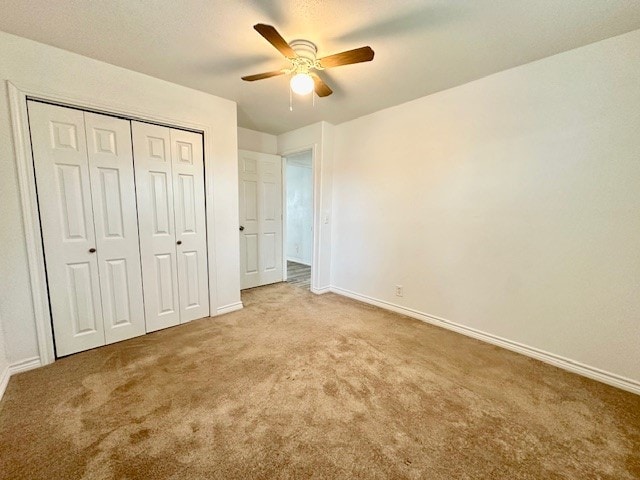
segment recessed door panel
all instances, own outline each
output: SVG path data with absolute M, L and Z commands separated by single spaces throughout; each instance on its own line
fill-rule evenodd
M 124 207 L 122 204 L 121 181 L 118 168 L 113 168 L 97 167 L 100 183 L 100 190 L 96 193 L 102 196 L 101 200 L 102 204 L 102 218 L 104 235 L 109 238 L 123 238 L 124 234 L 123 227 L 123 213 Z M 131 206 L 126 207 L 131 209 Z
M 191 251 L 189 252 L 183 252 L 184 265 L 186 272 L 187 283 L 185 286 L 185 308 L 189 309 L 192 308 L 196 308 L 200 306 L 200 295 L 198 282 L 199 274 L 198 270 L 199 266 L 198 251 Z
M 148 147 L 146 151 L 148 160 L 152 162 L 154 161 L 157 162 L 167 163 L 167 148 L 168 139 L 165 132 L 161 132 L 157 131 L 162 135 L 160 136 L 156 136 L 150 135 L 146 136 Z M 147 130 L 151 130 L 156 126 L 152 126 Z M 163 127 L 157 127 L 160 128 L 165 128 Z
M 241 289 L 282 281 L 283 277 L 282 264 L 282 179 L 281 160 L 279 156 L 239 150 L 239 194 L 241 269 Z
M 131 298 L 127 270 L 127 259 L 113 259 L 105 262 L 107 267 L 106 270 L 106 284 L 103 290 L 105 296 L 103 297 L 104 313 L 104 317 L 110 327 L 114 327 L 128 325 L 135 321 L 132 317 L 130 308 L 131 300 L 136 300 Z
M 178 176 L 179 194 L 179 205 L 181 209 L 180 214 L 182 218 L 181 224 L 182 230 L 178 232 L 178 235 L 191 234 L 197 234 L 197 229 L 196 225 L 197 221 L 196 216 L 195 193 L 196 188 L 194 176 L 190 175 L 180 174 Z
M 94 303 L 94 299 L 93 290 L 98 287 L 94 284 L 95 272 L 95 268 L 90 262 L 67 264 L 67 286 L 70 306 L 71 320 L 73 327 L 73 335 L 76 337 L 80 335 L 88 335 L 96 333 L 103 328 L 99 319 L 99 306 Z
M 134 176 L 130 121 L 105 115 L 84 112 L 95 226 L 97 256 L 99 264 L 100 282 L 106 344 L 145 334 L 145 320 L 140 253 L 136 209 L 136 186 Z
M 150 198 L 153 222 L 153 235 L 172 235 L 171 227 L 172 221 L 170 216 L 173 212 L 170 205 L 171 201 L 168 187 L 167 172 L 161 172 L 149 171 L 149 181 L 152 193 Z
M 280 209 L 281 208 L 280 185 L 270 181 L 263 181 L 263 221 L 276 221 L 276 214 L 281 214 Z
M 28 109 L 37 188 L 53 328 L 57 355 L 62 356 L 103 345 L 105 341 L 101 303 L 100 281 L 98 271 L 98 258 L 95 251 L 97 247 L 95 235 L 89 169 L 83 112 L 71 109 L 29 101 Z
M 194 164 L 193 149 L 192 143 L 183 141 L 176 140 L 176 160 L 180 163 L 192 165 Z
M 258 234 L 247 234 L 243 235 L 244 253 L 244 260 L 245 258 L 244 267 L 245 265 L 244 272 L 246 274 L 258 274 Z
M 240 160 L 241 164 L 240 172 L 247 174 L 257 174 L 257 163 L 258 163 L 257 159 L 245 156 L 241 156 Z
M 90 131 L 90 135 L 92 135 L 92 144 L 94 153 L 102 153 L 118 157 L 117 141 L 116 138 L 118 134 L 116 131 L 97 127 L 94 125 Z
M 173 182 L 174 182 L 174 207 L 176 232 L 178 285 L 180 305 L 180 317 L 182 323 L 209 316 L 209 297 L 206 232 L 204 177 L 204 163 L 202 135 L 171 128 L 170 134 Z
M 257 191 L 258 189 L 256 181 L 244 180 L 243 179 L 240 191 L 244 194 L 243 202 L 244 210 L 244 217 L 245 223 L 248 221 L 258 221 L 257 211 L 258 203 Z
M 173 178 L 170 145 L 170 128 L 133 121 L 132 128 L 136 190 L 142 267 L 145 315 L 147 332 L 180 324 L 180 312 L 178 308 L 178 286 L 176 250 Z
M 263 249 L 264 271 L 267 272 L 273 271 L 276 267 L 277 260 L 276 255 L 276 238 L 277 238 L 275 233 L 265 233 L 263 237 Z
M 62 224 L 64 228 L 64 240 L 87 240 L 85 206 L 83 200 L 83 191 L 86 187 L 83 183 L 83 169 L 81 165 L 56 164 L 54 167 L 57 179 L 58 189 L 58 198 Z
M 51 148 L 61 150 L 72 150 L 79 151 L 78 146 L 78 130 L 80 126 L 76 124 L 53 120 L 49 120 L 49 124 L 51 136 Z
M 174 259 L 173 252 L 164 254 L 157 254 L 155 257 L 155 270 L 157 282 L 157 290 L 159 295 L 158 310 L 158 315 L 165 315 L 175 313 L 175 300 L 174 295 L 173 280 L 175 276 L 173 267 Z

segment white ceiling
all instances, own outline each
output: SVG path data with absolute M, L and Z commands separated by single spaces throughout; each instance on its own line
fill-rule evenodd
M 280 133 L 321 120 L 338 123 L 557 53 L 640 28 L 640 0 L 312 0 L 152 0 L 3 0 L 0 16 L 0 30 L 36 40 L 113 64 L 237 101 L 239 126 L 271 133 Z M 273 24 L 286 39 L 305 38 L 316 43 L 322 56 L 369 44 L 376 52 L 374 62 L 335 68 L 321 74 L 334 91 L 333 96 L 317 100 L 314 108 L 308 98 L 294 99 L 294 112 L 289 112 L 289 92 L 286 77 L 278 77 L 252 83 L 240 81 L 240 76 L 286 67 L 287 63 L 278 52 L 251 28 L 256 23 Z

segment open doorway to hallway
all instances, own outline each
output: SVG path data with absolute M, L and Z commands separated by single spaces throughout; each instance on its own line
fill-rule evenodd
M 310 290 L 311 278 L 311 270 L 313 255 L 313 156 L 311 150 L 306 150 L 284 157 L 285 177 L 285 193 L 284 203 L 285 209 L 284 247 L 286 262 L 286 277 L 288 283 Z

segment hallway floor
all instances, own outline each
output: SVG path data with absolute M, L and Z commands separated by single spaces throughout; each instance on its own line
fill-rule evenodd
M 287 261 L 287 282 L 295 286 L 304 288 L 308 290 L 310 289 L 311 273 L 311 268 L 310 266 L 291 261 Z

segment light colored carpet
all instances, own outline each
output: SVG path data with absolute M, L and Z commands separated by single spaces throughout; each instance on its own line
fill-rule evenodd
M 250 290 L 242 294 L 246 309 L 214 319 L 206 319 L 62 359 L 56 364 L 12 377 L 0 408 L 0 477 L 7 479 L 246 479 L 339 478 L 510 479 L 640 479 L 640 398 L 484 343 L 332 294 L 318 296 L 285 283 Z

